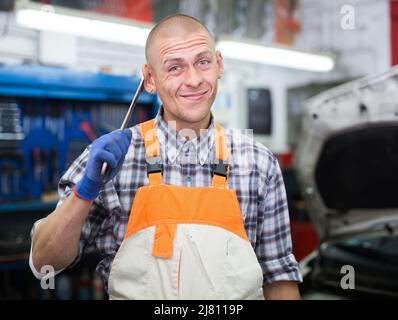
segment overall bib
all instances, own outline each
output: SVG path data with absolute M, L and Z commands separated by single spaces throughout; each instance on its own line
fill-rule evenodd
M 262 290 L 263 280 L 262 270 L 245 231 L 236 193 L 227 187 L 228 171 L 228 153 L 222 129 L 217 123 L 215 133 L 217 163 L 214 167 L 212 185 L 208 187 L 186 187 L 163 184 L 159 144 L 156 137 L 154 119 L 140 124 L 141 134 L 145 142 L 148 178 L 149 184 L 138 189 L 131 210 L 123 241 L 112 263 L 108 284 L 109 299 L 264 299 Z

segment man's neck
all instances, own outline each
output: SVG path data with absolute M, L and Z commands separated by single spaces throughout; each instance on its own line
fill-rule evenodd
M 191 130 L 195 132 L 197 138 L 198 136 L 199 138 L 201 129 L 205 129 L 209 128 L 210 123 L 211 119 L 211 113 L 209 112 L 207 116 L 205 118 L 198 122 L 193 123 L 184 121 L 180 120 L 182 119 L 177 119 L 173 117 L 169 114 L 163 110 L 163 111 L 162 115 L 165 122 L 170 126 L 178 133 L 179 133 L 183 130 Z

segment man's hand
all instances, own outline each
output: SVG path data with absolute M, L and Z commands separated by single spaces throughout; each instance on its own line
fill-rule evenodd
M 123 130 L 117 130 L 102 136 L 93 142 L 91 148 L 88 161 L 82 178 L 76 185 L 75 191 L 78 196 L 86 200 L 94 200 L 98 195 L 104 184 L 105 183 L 114 178 L 122 165 L 130 144 L 132 134 L 130 129 Z M 103 181 L 103 178 L 101 174 L 102 166 L 106 162 L 111 169 L 106 181 Z
M 31 267 L 34 267 L 35 271 L 40 271 L 43 265 L 51 265 L 57 271 L 65 268 L 71 264 L 77 256 L 79 251 L 79 243 L 83 226 L 93 204 L 89 201 L 81 201 L 80 198 L 87 200 L 94 200 L 98 195 L 105 182 L 101 174 L 103 163 L 107 162 L 111 170 L 109 176 L 106 177 L 108 181 L 116 175 L 123 163 L 131 141 L 132 133 L 130 129 L 116 130 L 97 139 L 92 143 L 86 167 L 83 173 L 82 179 L 77 183 L 73 194 L 69 197 L 48 216 L 42 221 L 33 235 L 32 246 Z
M 297 282 L 293 281 L 277 281 L 263 286 L 264 295 L 265 299 L 270 300 L 301 300 L 300 294 L 298 288 Z

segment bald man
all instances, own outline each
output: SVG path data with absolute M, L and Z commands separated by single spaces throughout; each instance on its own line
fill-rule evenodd
M 43 267 L 52 266 L 57 273 L 76 265 L 87 247 L 95 246 L 103 257 L 96 269 L 103 278 L 106 291 L 110 288 L 115 298 L 200 298 L 256 298 L 256 286 L 262 286 L 265 299 L 300 299 L 297 283 L 302 281 L 297 262 L 293 255 L 285 190 L 279 166 L 275 156 L 264 146 L 244 136 L 239 136 L 219 127 L 210 111 L 217 93 L 217 84 L 223 73 L 223 59 L 221 53 L 215 50 L 214 40 L 205 26 L 193 17 L 177 14 L 163 19 L 152 30 L 148 37 L 145 50 L 147 63 L 142 68 L 146 92 L 158 94 L 163 104 L 154 120 L 122 131 L 117 130 L 99 138 L 78 157 L 59 182 L 60 199 L 56 209 L 47 217 L 35 223 L 32 232 L 30 267 L 37 278 L 42 278 L 45 274 Z M 216 257 L 224 254 L 214 254 L 212 259 L 206 257 L 216 246 L 216 240 L 201 251 L 202 263 L 211 285 L 197 284 L 198 296 L 185 296 L 181 283 L 193 282 L 197 275 L 182 271 L 188 255 L 177 257 L 178 277 L 176 285 L 168 283 L 169 276 L 156 273 L 160 288 L 151 293 L 141 282 L 148 273 L 158 269 L 167 270 L 179 249 L 178 242 L 185 227 L 179 224 L 177 230 L 156 224 L 156 230 L 146 230 L 155 233 L 154 238 L 140 244 L 140 232 L 129 234 L 143 221 L 134 221 L 134 215 L 141 218 L 140 206 L 150 207 L 166 194 L 161 191 L 154 198 L 141 196 L 149 185 L 155 189 L 162 185 L 170 186 L 171 190 L 188 190 L 184 199 L 201 190 L 214 202 L 233 192 L 231 203 L 224 203 L 226 209 L 211 214 L 202 212 L 202 203 L 187 201 L 199 213 L 210 219 L 205 234 L 229 241 L 237 241 L 235 249 L 248 259 L 234 258 L 229 282 L 236 287 L 223 288 L 229 281 L 220 282 L 223 275 L 218 273 L 224 263 Z M 250 171 L 242 170 L 239 155 L 249 149 Z M 107 182 L 102 182 L 101 169 L 105 161 L 113 169 Z M 148 142 L 143 136 L 152 125 L 157 136 Z M 234 217 L 223 228 L 218 228 L 228 210 Z M 219 151 L 216 137 L 220 137 L 224 143 L 225 151 Z M 165 205 L 159 205 L 157 211 L 172 204 L 173 199 L 166 199 Z M 150 241 L 151 254 L 140 251 Z M 154 146 L 156 157 L 149 158 L 149 150 Z M 196 243 L 204 243 L 206 236 L 200 236 L 201 229 Z M 223 297 L 214 292 L 231 291 Z M 221 195 L 215 195 L 215 189 L 223 189 Z M 123 278 L 130 269 L 137 272 Z M 151 164 L 147 159 L 156 159 L 159 163 Z M 234 256 L 231 248 L 227 255 Z M 192 230 L 202 227 L 193 225 Z M 180 245 L 185 248 L 187 240 Z M 174 242 L 174 247 L 166 247 Z M 162 243 L 158 238 L 166 239 Z

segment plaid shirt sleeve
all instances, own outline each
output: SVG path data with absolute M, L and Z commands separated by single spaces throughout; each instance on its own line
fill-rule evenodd
M 277 281 L 288 280 L 302 282 L 302 277 L 300 273 L 298 264 L 292 252 L 292 245 L 288 207 L 286 193 L 282 175 L 277 159 L 272 154 L 272 157 L 268 156 L 268 171 L 266 177 L 264 177 L 262 185 L 259 189 L 258 220 L 259 236 L 255 250 L 263 271 L 264 279 L 264 284 Z
M 95 199 L 83 226 L 79 243 L 78 255 L 68 268 L 75 266 L 80 260 L 83 254 L 88 248 L 96 246 L 98 248 L 96 241 L 103 239 L 97 236 L 104 232 L 105 227 L 106 227 L 104 222 L 110 220 L 107 219 L 110 215 L 108 211 L 103 207 L 101 199 L 103 198 L 101 194 L 104 191 L 101 191 L 99 197 Z M 81 179 L 88 160 L 88 156 L 91 144 L 73 163 L 59 181 L 58 188 L 59 200 L 57 204 L 57 207 L 63 203 L 67 197 L 71 194 L 76 183 Z M 114 189 L 112 182 L 108 182 L 105 188 L 109 194 L 110 189 Z

